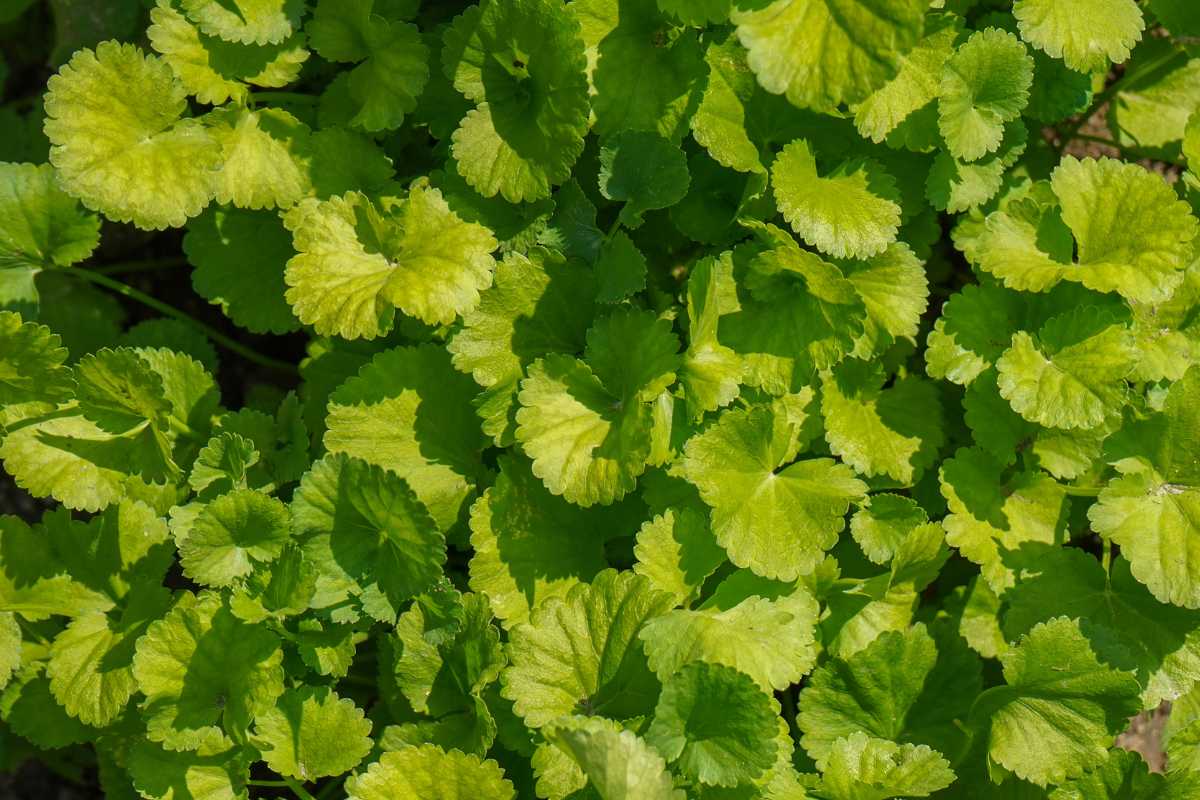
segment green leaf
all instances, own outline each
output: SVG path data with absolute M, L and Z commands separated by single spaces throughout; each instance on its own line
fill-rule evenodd
M 871 503 L 855 512 L 850 521 L 851 534 L 870 561 L 881 565 L 892 559 L 910 533 L 919 527 L 928 524 L 928 516 L 922 507 L 910 498 L 895 494 L 877 494 L 871 496 Z
M 1029 291 L 1044 291 L 1062 280 L 1076 281 L 1099 292 L 1115 292 L 1135 302 L 1162 302 L 1183 281 L 1182 271 L 1190 261 L 1190 244 L 1198 232 L 1196 221 L 1160 177 L 1137 166 L 1108 159 L 1080 161 L 1067 156 L 1052 174 L 1051 185 L 1059 206 L 1026 201 L 989 215 L 979 249 L 980 267 L 1002 279 L 1007 287 Z M 1079 257 L 1072 263 L 1069 236 L 1073 236 Z
M 600 320 L 588 331 L 584 362 L 564 355 L 553 355 L 534 361 L 520 387 L 516 437 L 533 463 L 533 470 L 553 493 L 581 506 L 609 505 L 631 491 L 650 458 L 651 403 L 675 381 L 679 343 L 666 322 L 647 312 L 620 310 Z
M 452 138 L 452 151 L 462 177 L 484 197 L 500 194 L 511 203 L 548 198 L 552 187 L 569 180 L 572 166 L 581 153 L 588 124 L 586 61 L 578 22 L 562 4 L 545 0 L 515 3 L 486 0 L 475 13 L 462 13 L 446 32 L 445 69 L 459 91 L 479 106 L 466 114 Z
M 1132 658 L 1142 690 L 1143 703 L 1148 709 L 1184 693 L 1200 675 L 1200 635 L 1196 635 L 1200 614 L 1160 603 L 1132 576 L 1129 561 L 1118 556 L 1107 573 L 1096 558 L 1079 550 L 1066 549 L 1044 554 L 1041 574 L 1027 578 L 1005 593 L 1009 606 L 1002 625 L 1008 639 L 1015 640 L 1039 623 L 1061 615 L 1088 621 L 1080 629 L 1098 651 L 1117 641 Z
M 845 103 L 861 101 L 897 74 L 900 58 L 921 39 L 926 3 L 921 0 L 776 0 L 768 3 L 761 0 L 735 9 L 731 17 L 742 45 L 749 51 L 749 64 L 763 87 L 772 94 L 785 94 L 793 105 L 827 111 Z
M 353 769 L 370 751 L 372 744 L 370 737 L 371 723 L 351 700 L 340 698 L 325 687 L 289 689 L 280 696 L 275 707 L 257 715 L 253 739 L 268 766 L 279 774 L 309 781 L 328 775 L 338 775 Z
M 3 690 L 20 666 L 22 655 L 22 633 L 16 615 L 11 612 L 5 611 L 0 613 L 0 690 Z
M 487 595 L 496 614 L 508 628 L 528 619 L 530 611 L 550 598 L 564 596 L 573 586 L 591 581 L 606 565 L 604 542 L 611 537 L 632 533 L 638 522 L 621 519 L 628 515 L 622 506 L 586 510 L 550 493 L 542 482 L 532 473 L 529 462 L 517 456 L 506 456 L 499 459 L 499 474 L 494 485 L 476 502 L 471 511 L 471 544 L 474 550 L 469 567 L 471 590 Z
M 548 731 L 552 741 L 569 754 L 583 772 L 596 795 L 603 800 L 684 800 L 683 790 L 673 788 L 672 778 L 661 755 L 644 740 L 631 731 L 614 729 L 599 719 L 582 717 L 568 717 Z
M 816 370 L 829 368 L 853 351 L 866 323 L 866 308 L 854 284 L 848 280 L 838 267 L 803 249 L 778 228 L 768 227 L 774 247 L 753 255 L 734 252 L 734 274 L 737 285 L 737 306 L 719 325 L 719 340 L 746 360 L 745 382 L 776 394 L 799 391 L 813 381 Z
M 219 587 L 228 586 L 247 576 L 258 567 L 279 557 L 291 535 L 291 522 L 287 507 L 279 500 L 249 489 L 240 488 L 217 498 L 203 508 L 187 528 L 174 531 L 185 575 L 198 583 Z
M 380 353 L 354 377 L 346 381 L 330 398 L 324 446 L 333 453 L 343 453 L 391 471 L 406 481 L 443 531 L 450 529 L 465 510 L 476 491 L 475 485 L 482 472 L 480 454 L 486 444 L 470 402 L 477 389 L 472 379 L 452 369 L 449 356 L 441 347 L 429 346 L 397 348 Z
M 986 732 L 989 760 L 1040 786 L 1076 777 L 1105 760 L 1112 737 L 1126 726 L 1127 718 L 1138 712 L 1140 687 L 1131 673 L 1115 669 L 1099 661 L 1080 629 L 1080 622 L 1060 617 L 1035 626 L 1013 649 L 1001 656 L 1006 684 L 989 690 L 973 705 L 970 724 Z
M 486 596 L 472 593 L 458 597 L 452 591 L 446 603 L 450 609 L 436 607 L 436 603 L 446 597 L 446 589 L 438 587 L 427 595 L 419 598 L 399 619 L 396 630 L 394 674 L 396 684 L 414 710 L 439 718 L 466 711 L 472 712 L 485 690 L 498 679 L 501 670 L 507 662 Z
M 186 90 L 163 61 L 131 45 L 103 42 L 94 50 L 81 50 L 48 82 L 46 134 L 52 145 L 50 159 L 57 169 L 61 185 L 85 205 L 116 221 L 131 222 L 147 231 L 182 226 L 188 218 L 198 215 L 211 200 L 214 189 L 212 175 L 220 160 L 220 147 L 200 121 L 181 117 L 186 109 Z
M 1140 39 L 1145 23 L 1135 0 L 1016 0 L 1013 9 L 1023 38 L 1051 56 L 1063 59 L 1070 68 L 1083 72 L 1091 72 L 1106 68 L 1110 62 L 1122 62 L 1127 58 L 1133 45 Z
M 710 72 L 702 98 L 691 121 L 692 136 L 718 164 L 742 172 L 764 172 L 758 147 L 750 136 L 747 104 L 756 93 L 756 82 L 746 63 L 746 52 L 732 34 L 710 43 L 704 55 Z
M 1052 546 L 1064 543 L 1067 533 L 1068 500 L 1065 487 L 1037 470 L 1019 471 L 1005 477 L 1005 466 L 978 447 L 958 450 L 954 457 L 945 461 L 940 470 L 941 493 L 948 503 L 950 514 L 943 520 L 947 543 L 959 549 L 962 555 L 981 566 L 983 576 L 994 591 L 1001 592 L 1013 586 L 1024 570 L 1037 565 L 1038 556 Z
M 62 267 L 76 263 L 88 257 L 99 243 L 99 219 L 94 215 L 82 212 L 77 201 L 57 186 L 55 169 L 49 165 L 15 164 L 0 163 L 0 270 L 21 268 Z
M 803 735 L 801 742 L 808 754 L 820 763 L 828 759 L 841 740 L 861 732 L 880 739 L 938 746 L 961 745 L 961 734 L 954 721 L 965 716 L 981 684 L 979 662 L 972 655 L 963 656 L 947 643 L 936 644 L 923 625 L 906 630 L 882 632 L 871 644 L 849 657 L 833 659 L 815 671 L 799 698 L 798 726 Z
M 1140 149 L 1167 148 L 1172 149 L 1183 139 L 1188 118 L 1200 104 L 1200 64 L 1168 40 L 1151 38 L 1138 48 L 1127 66 L 1121 83 L 1110 104 L 1108 119 L 1110 129 L 1119 143 Z
M 14 517 L 0 517 L 0 547 L 5 555 L 0 576 L 0 610 L 18 612 L 24 619 L 39 620 L 51 615 L 78 617 L 112 610 L 139 582 L 159 583 L 172 557 L 166 525 L 149 507 L 129 499 L 86 522 L 75 522 L 64 508 L 45 514 L 40 524 L 32 528 Z
M 510 664 L 501 675 L 503 696 L 513 701 L 515 713 L 531 728 L 540 728 L 567 714 L 580 713 L 600 715 L 619 720 L 650 713 L 660 686 L 648 667 L 638 636 L 646 623 L 666 611 L 673 602 L 670 596 L 653 589 L 646 579 L 629 572 L 604 571 L 598 574 L 590 584 L 576 585 L 565 596 L 548 598 L 533 610 L 529 622 L 512 628 L 508 651 Z
M 837 540 L 850 504 L 863 500 L 867 486 L 855 478 L 850 468 L 827 458 L 812 458 L 795 461 L 798 427 L 778 405 L 725 411 L 714 425 L 689 440 L 684 449 L 682 468 L 685 477 L 697 487 L 704 502 L 712 508 L 713 534 L 734 563 L 769 578 L 789 580 L 811 572 Z
M 298 329 L 300 325 L 285 297 L 284 271 L 287 260 L 294 254 L 290 235 L 275 215 L 234 209 L 214 209 L 206 212 L 189 224 L 182 245 L 189 261 L 195 268 L 192 272 L 192 284 L 196 292 L 215 304 L 235 323 L 255 333 L 287 333 Z
M 701 509 L 686 507 L 678 509 L 670 509 L 643 524 L 638 533 L 633 553 L 637 560 L 633 567 L 634 571 L 648 579 L 655 588 L 670 594 L 680 603 L 685 603 L 697 595 L 705 581 L 725 560 L 725 554 L 713 537 L 706 514 Z
M 867 362 L 848 360 L 822 378 L 822 412 L 825 423 L 825 437 L 833 454 L 840 457 L 860 474 L 867 476 L 884 475 L 903 485 L 911 485 L 936 458 L 944 440 L 940 400 L 935 385 L 916 376 L 896 379 L 888 388 L 882 388 L 887 376 Z
M 1080 778 L 1067 782 L 1054 790 L 1049 796 L 1050 800 L 1116 800 L 1121 797 L 1133 800 L 1143 800 L 1183 798 L 1200 789 L 1200 776 L 1183 771 L 1174 771 L 1166 775 L 1151 773 L 1147 764 L 1138 752 L 1113 748 L 1103 765 L 1090 771 Z
M 313 48 L 327 60 L 339 62 L 361 62 L 339 82 L 335 82 L 347 95 L 349 123 L 371 133 L 399 128 L 407 115 L 413 112 L 429 78 L 429 51 L 416 26 L 389 19 L 373 12 L 374 0 L 356 0 L 352 2 L 321 0 L 316 6 L 308 31 Z
M 1004 132 L 1004 124 L 1017 118 L 1027 103 L 1034 76 L 1034 63 L 1021 42 L 1011 33 L 988 27 L 971 35 L 944 64 L 938 101 L 939 129 L 952 155 L 965 161 L 974 161 L 1000 147 Z
M 335 606 L 354 595 L 369 615 L 384 622 L 394 621 L 403 603 L 434 584 L 446 558 L 445 538 L 431 515 L 405 479 L 386 469 L 337 453 L 315 463 L 294 494 L 291 510 L 296 532 L 308 559 L 317 565 L 317 594 L 312 603 L 317 607 Z
M 512 800 L 515 796 L 513 784 L 504 777 L 504 772 L 496 762 L 453 750 L 448 752 L 434 745 L 423 744 L 385 753 L 364 772 L 351 778 L 346 785 L 348 800 L 390 800 L 398 795 L 419 800 Z
M 310 129 L 290 113 L 279 109 L 265 109 L 254 111 L 221 108 L 209 113 L 203 118 L 211 133 L 221 146 L 223 164 L 215 179 L 214 195 L 217 202 L 251 210 L 290 207 L 312 190 L 307 168 Z
M 644 212 L 669 207 L 679 202 L 686 195 L 690 180 L 685 157 L 681 149 L 658 135 L 641 131 L 622 131 L 603 143 L 600 153 L 599 188 L 606 199 L 624 203 L 619 216 L 620 222 L 628 228 L 637 228 L 642 224 Z
M 171 749 L 195 749 L 227 746 L 230 737 L 242 738 L 254 718 L 270 709 L 283 691 L 282 651 L 278 637 L 265 627 L 244 624 L 237 620 L 219 595 L 184 593 L 164 618 L 152 623 L 137 645 L 133 661 L 133 674 L 138 689 L 146 695 L 141 708 L 147 724 L 147 738 Z
M 924 37 L 908 52 L 899 56 L 897 74 L 856 105 L 854 119 L 859 134 L 877 143 L 883 141 L 926 106 L 938 99 L 944 65 L 954 52 L 954 46 L 961 30 L 961 22 L 956 15 L 941 14 L 926 18 Z
M 900 745 L 880 739 L 874 739 L 860 731 L 836 742 L 825 762 L 820 788 L 821 795 L 832 800 L 884 800 L 895 797 L 925 797 L 947 787 L 955 780 L 955 774 L 950 768 L 949 762 L 936 751 L 922 745 Z
M 597 285 L 596 300 L 605 303 L 619 303 L 646 289 L 647 271 L 647 259 L 623 230 L 615 230 L 612 235 L 605 238 L 601 246 L 593 268 Z M 631 207 L 633 200 L 621 212 Z
M 688 776 L 706 785 L 732 786 L 758 778 L 775 763 L 778 710 L 772 698 L 758 687 L 751 678 L 729 667 L 701 662 L 694 662 L 683 667 L 664 687 L 654 713 L 654 719 L 646 734 L 647 741 Z
M 698 660 L 732 667 L 748 675 L 763 689 L 782 690 L 801 679 L 815 664 L 814 629 L 818 614 L 817 602 L 805 590 L 799 590 L 774 600 L 753 595 L 739 602 L 696 610 L 674 610 L 649 621 L 641 634 L 651 667 L 662 681 L 668 680 L 685 664 Z
M 478 406 L 479 414 L 484 417 L 484 430 L 504 446 L 511 444 L 514 438 L 518 385 L 528 365 L 537 358 L 553 352 L 574 353 L 583 349 L 586 331 L 591 322 L 595 285 L 590 272 L 574 261 L 565 261 L 542 249 L 534 249 L 527 255 L 511 253 L 497 264 L 494 285 L 482 293 L 478 307 L 464 315 L 462 327 L 447 344 L 456 368 L 471 374 L 479 385 L 489 390 L 489 402 Z
M 240 800 L 246 796 L 245 785 L 249 771 L 246 756 L 234 748 L 199 752 L 187 750 L 175 751 L 144 739 L 137 739 L 129 750 L 128 769 L 133 786 L 141 796 L 153 800 Z
M 74 389 L 74 383 L 70 369 L 64 365 L 69 355 L 61 345 L 61 339 L 46 326 L 24 321 L 19 313 L 0 311 L 0 407 L 0 424 L 9 425 L 23 418 L 53 410 L 56 404 L 71 397 Z M 11 474 L 16 471 L 11 465 L 8 469 Z
M 497 243 L 486 228 L 464 221 L 451 211 L 439 191 L 418 183 L 404 200 L 384 198 L 377 203 L 359 192 L 323 201 L 304 200 L 283 218 L 293 237 L 298 254 L 288 261 L 285 278 L 289 287 L 286 297 L 300 321 L 313 325 L 319 333 L 369 339 L 386 334 L 392 327 L 395 308 L 428 324 L 447 324 L 479 303 L 479 293 L 490 285 L 495 264 L 491 254 Z
M 815 155 L 807 140 L 796 140 L 782 150 L 771 167 L 771 177 L 777 202 L 781 211 L 794 230 L 819 250 L 839 258 L 867 258 L 883 252 L 896 238 L 900 223 L 899 196 L 894 180 L 876 163 L 854 158 L 820 175 Z
M 229 42 L 201 31 L 181 10 L 181 0 L 157 0 L 157 4 L 150 12 L 151 25 L 145 31 L 152 47 L 161 54 L 185 88 L 202 103 L 220 104 L 229 99 L 245 101 L 249 93 L 247 84 L 265 87 L 282 87 L 296 80 L 310 53 L 305 47 L 305 36 L 298 31 L 277 43 L 264 45 Z
M 657 134 L 676 144 L 686 135 L 690 121 L 704 90 L 704 54 L 696 32 L 674 27 L 652 2 L 641 0 L 582 0 L 570 7 L 580 23 L 594 95 L 592 100 L 596 134 L 607 137 L 626 131 L 643 131 Z
M 265 44 L 278 42 L 288 37 L 298 25 L 304 12 L 304 4 L 298 0 L 179 0 L 187 15 L 207 34 L 233 42 Z
M 721 294 L 733 288 L 729 273 L 725 270 L 729 263 L 726 259 L 703 259 L 692 267 L 687 289 L 688 346 L 679 374 L 679 380 L 684 392 L 688 410 L 693 419 L 699 419 L 705 412 L 714 411 L 729 404 L 738 396 L 744 368 L 736 353 L 721 343 L 718 336 L 719 320 L 722 310 Z
M 1125 377 L 1132 371 L 1135 356 L 1128 328 L 1113 316 L 1094 308 L 1079 308 L 1051 319 L 1038 331 L 1037 339 L 1022 331 L 1013 335 L 1011 346 L 996 363 L 999 392 L 1028 421 L 1048 427 L 1069 429 L 1097 427 L 1123 407 L 1126 395 Z
M 114 721 L 125 709 L 131 697 L 140 689 L 133 675 L 132 666 L 135 645 L 150 623 L 159 618 L 169 607 L 170 595 L 161 588 L 148 583 L 135 589 L 121 614 L 115 618 L 98 611 L 76 617 L 55 639 L 51 647 L 47 670 L 51 692 L 67 713 L 88 725 L 102 727 Z

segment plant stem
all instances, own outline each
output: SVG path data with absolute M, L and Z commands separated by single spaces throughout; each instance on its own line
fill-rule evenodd
M 1079 497 L 1097 497 L 1104 487 L 1100 486 L 1073 486 L 1064 484 L 1063 487 L 1068 496 Z
M 311 793 L 309 793 L 299 781 L 293 778 L 285 776 L 284 781 L 286 786 L 292 790 L 299 800 L 316 800 Z
M 250 95 L 251 99 L 257 103 L 268 103 L 272 102 L 281 103 L 293 103 L 314 105 L 318 103 L 320 99 L 318 96 L 296 92 L 276 91 L 257 91 Z
M 275 788 L 288 788 L 289 784 L 284 780 L 263 780 L 249 779 L 245 782 L 249 786 L 253 786 Z
M 1110 575 L 1112 556 L 1112 546 L 1111 541 L 1106 538 L 1102 540 L 1103 545 L 1102 558 L 1102 565 L 1106 574 L 1106 579 Z
M 333 795 L 336 790 L 344 784 L 344 779 L 333 778 L 319 790 L 316 796 L 316 800 L 326 800 Z
M 295 365 L 265 356 L 242 344 L 180 310 L 134 288 L 89 269 L 52 267 L 45 270 L 81 278 L 101 286 L 138 302 L 163 314 L 172 317 L 195 327 L 218 344 L 252 362 L 267 368 L 294 375 L 299 371 Z
M 185 257 L 173 257 L 172 258 L 137 260 L 93 267 L 92 270 L 103 275 L 109 275 L 139 272 L 182 266 L 188 263 Z

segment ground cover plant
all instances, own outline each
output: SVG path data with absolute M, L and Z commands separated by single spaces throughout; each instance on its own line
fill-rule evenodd
M 0 523 L 0 769 L 16 795 L 212 800 L 259 797 L 449 800 L 753 800 L 1200 799 L 1200 177 L 1200 5 L 1185 0 L 301 0 L 0 1 L 0 457 L 7 480 Z M 1132 716 L 1171 701 L 1165 773 L 1113 744 Z

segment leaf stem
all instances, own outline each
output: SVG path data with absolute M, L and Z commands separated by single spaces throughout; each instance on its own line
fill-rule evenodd
M 276 788 L 288 788 L 289 784 L 284 780 L 271 780 L 249 779 L 245 783 L 249 786 Z
M 1102 565 L 1106 574 L 1107 581 L 1111 574 L 1112 552 L 1112 544 L 1110 540 L 1106 538 L 1102 538 L 1103 549 L 1102 552 Z
M 149 271 L 182 266 L 188 263 L 185 257 L 170 257 L 172 258 L 138 260 L 91 267 L 93 271 L 103 275 L 110 275 Z
M 215 342 L 230 351 L 252 362 L 264 367 L 288 374 L 298 374 L 298 368 L 293 364 L 268 357 L 259 353 L 185 313 L 147 294 L 92 270 L 77 268 L 48 267 L 46 271 L 70 275 L 96 284 L 142 304 L 163 314 L 177 319 L 198 329 Z
M 344 778 L 333 778 L 317 792 L 316 800 L 326 800 L 333 795 L 336 790 L 344 784 Z
M 1075 497 L 1088 497 L 1092 498 L 1097 497 L 1104 487 L 1100 486 L 1077 486 L 1061 484 L 1067 495 Z
M 316 800 L 311 793 L 309 793 L 299 781 L 286 775 L 284 778 L 285 785 L 292 790 L 299 800 Z
M 321 101 L 318 96 L 298 92 L 276 91 L 256 91 L 249 96 L 257 103 L 290 103 L 314 105 Z

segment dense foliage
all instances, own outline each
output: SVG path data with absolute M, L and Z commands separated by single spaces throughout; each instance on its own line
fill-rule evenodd
M 1200 4 L 1187 0 L 436 0 L 124 0 L 102 4 L 0 0 L 9 86 L 34 85 L 0 110 L 0 454 L 10 479 L 45 509 L 0 517 L 0 770 L 33 758 L 116 799 L 225 800 L 250 796 L 440 800 L 601 800 L 1192 799 L 1200 794 L 1200 194 L 1200 39 Z M 1112 744 L 1131 716 L 1173 699 L 1166 774 Z

